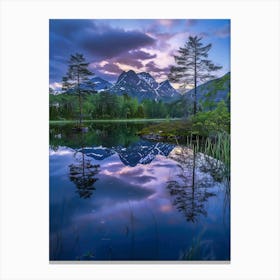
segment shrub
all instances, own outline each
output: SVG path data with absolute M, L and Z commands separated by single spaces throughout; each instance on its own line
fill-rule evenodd
M 224 101 L 220 101 L 216 109 L 212 111 L 202 112 L 197 113 L 196 115 L 192 117 L 192 132 L 194 135 L 209 136 L 215 135 L 218 133 L 223 132 L 230 133 L 230 114 Z

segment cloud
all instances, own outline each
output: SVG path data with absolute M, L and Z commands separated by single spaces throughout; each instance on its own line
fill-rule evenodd
M 163 68 L 158 66 L 154 61 L 149 61 L 145 66 L 145 71 L 149 72 L 152 76 L 156 78 L 159 82 L 164 80 L 167 79 L 167 76 L 170 70 L 170 66 L 164 67 Z
M 126 30 L 119 28 L 114 28 L 97 20 L 50 20 L 50 81 L 53 82 L 61 79 L 63 74 L 67 69 L 67 61 L 71 53 L 82 52 L 90 62 L 95 61 L 101 61 L 105 59 L 116 58 L 118 57 L 124 61 L 137 64 L 141 66 L 139 61 L 143 59 L 147 59 L 150 55 L 137 50 L 142 47 L 154 45 L 155 39 L 143 32 L 136 30 Z
M 157 48 L 162 50 L 170 48 L 171 46 L 169 42 L 169 41 L 174 35 L 174 33 L 163 32 L 159 32 L 159 33 L 153 35 L 157 40 L 156 44 Z
M 171 27 L 174 23 L 175 21 L 171 19 L 159 19 L 158 22 L 159 24 L 164 26 L 167 27 Z
M 50 32 L 57 35 L 70 39 L 76 36 L 76 34 L 82 30 L 95 27 L 94 22 L 91 20 L 84 19 L 84 20 L 61 19 L 50 19 L 49 24 Z
M 218 37 L 221 38 L 225 38 L 230 36 L 230 27 L 228 24 L 219 29 L 214 32 L 213 31 L 213 35 Z
M 121 72 L 121 70 L 116 64 L 112 63 L 107 63 L 109 64 L 105 64 L 101 69 L 100 67 L 100 71 L 105 71 L 109 72 L 113 74 L 117 74 Z
M 154 44 L 155 39 L 151 37 L 144 33 L 137 31 L 127 31 L 120 29 L 107 28 L 97 32 L 87 31 L 88 34 L 85 34 L 80 43 L 82 47 L 86 50 L 91 54 L 98 57 L 105 58 L 111 58 L 126 52 L 137 49 L 141 47 L 148 46 Z
M 114 61 L 115 62 L 132 66 L 137 68 L 141 68 L 145 65 L 142 63 L 146 60 L 153 59 L 157 57 L 157 55 L 155 54 L 151 54 L 148 52 L 141 50 L 132 50 L 117 57 Z
M 155 72 L 159 70 L 159 69 L 156 65 L 154 61 L 152 61 L 148 62 L 146 65 L 145 63 L 146 71 L 151 72 Z
M 178 45 L 179 46 L 182 46 L 188 39 L 191 34 L 191 33 L 187 31 L 182 31 L 184 32 L 179 32 L 175 33 L 169 41 L 172 46 L 177 46 L 177 48 L 174 49 L 178 49 Z
M 155 39 L 145 33 L 138 30 L 126 30 L 119 28 L 114 28 L 97 20 L 50 20 L 50 39 L 51 54 L 53 54 L 55 49 L 51 48 L 55 46 L 57 51 L 61 50 L 61 54 L 66 49 L 83 49 L 96 57 L 108 58 L 113 57 L 122 53 L 142 47 L 154 44 Z
M 112 170 L 111 168 L 107 166 L 106 170 L 101 171 L 102 174 L 116 178 L 117 178 L 123 181 L 132 185 L 140 185 L 142 186 L 149 183 L 153 183 L 156 182 L 157 178 L 151 174 L 148 173 L 146 167 L 143 165 L 137 165 L 136 167 L 124 166 L 117 169 Z
M 143 60 L 152 59 L 156 57 L 158 55 L 154 54 L 151 54 L 142 50 L 134 50 L 129 52 L 129 56 L 139 60 Z
M 52 83 L 48 86 L 54 90 L 61 90 L 62 86 L 62 83 L 56 82 Z
M 113 82 L 115 81 L 122 71 L 122 69 L 115 63 L 107 61 L 102 61 L 98 63 L 94 63 L 90 64 L 90 69 L 94 72 L 96 76 L 99 76 L 105 79 L 106 80 Z
M 96 72 L 97 69 L 99 71 L 98 72 L 106 75 L 110 75 L 110 78 L 114 77 L 116 79 L 121 72 L 124 71 L 132 69 L 136 71 L 136 72 L 140 70 L 144 70 L 144 63 L 145 61 L 153 59 L 157 57 L 157 55 L 155 54 L 150 54 L 149 52 L 142 50 L 132 50 L 128 52 L 116 57 L 110 59 L 104 60 L 98 63 L 92 63 L 90 66 L 92 70 Z

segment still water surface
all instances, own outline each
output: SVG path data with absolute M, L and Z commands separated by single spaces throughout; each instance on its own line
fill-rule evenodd
M 194 159 L 192 151 L 186 147 L 166 143 L 152 142 L 139 138 L 135 133 L 145 125 L 140 123 L 100 123 L 89 125 L 88 133 L 78 133 L 73 131 L 71 125 L 51 125 L 49 158 L 50 162 L 50 260 L 131 260 L 230 260 L 230 241 L 229 188 L 225 180 L 217 177 L 217 162 L 198 153 Z

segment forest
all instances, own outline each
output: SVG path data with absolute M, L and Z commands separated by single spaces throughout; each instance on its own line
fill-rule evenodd
M 145 118 L 180 118 L 188 115 L 188 104 L 182 100 L 178 100 L 172 103 L 166 103 L 149 99 L 145 99 L 140 103 L 137 98 L 130 97 L 128 94 L 118 95 L 105 92 L 99 93 L 88 93 L 83 96 L 83 119 L 87 120 L 102 119 L 122 119 Z M 50 94 L 50 120 L 71 120 L 79 118 L 79 106 L 76 95 L 70 93 L 55 95 Z

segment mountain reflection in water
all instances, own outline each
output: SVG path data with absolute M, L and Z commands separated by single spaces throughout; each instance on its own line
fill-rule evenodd
M 217 173 L 217 161 L 201 154 L 193 155 L 192 150 L 187 148 L 165 143 L 146 141 L 135 136 L 135 132 L 142 124 L 109 124 L 92 127 L 87 134 L 74 134 L 67 126 L 51 127 L 50 144 L 50 260 L 176 260 L 180 259 L 191 260 L 230 260 L 230 229 L 229 208 L 227 186 L 224 180 L 216 182 L 212 173 L 212 161 Z M 108 139 L 113 131 L 117 133 L 114 139 Z

